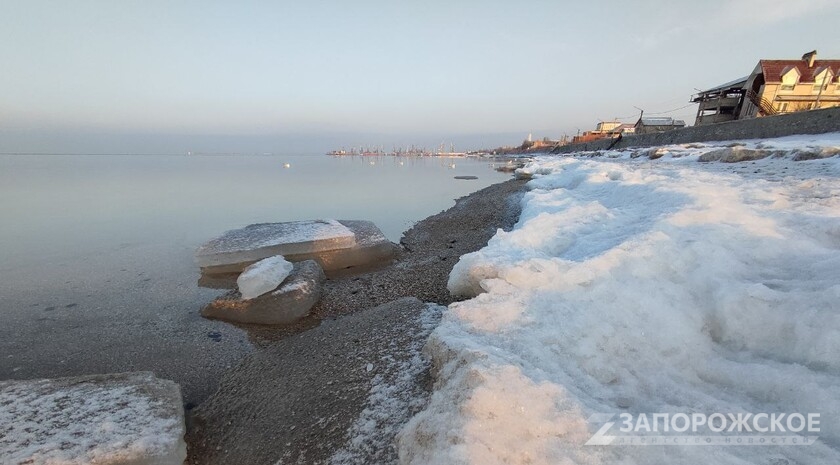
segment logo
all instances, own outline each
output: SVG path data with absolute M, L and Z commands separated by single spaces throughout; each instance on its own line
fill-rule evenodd
M 688 446 L 760 445 L 788 445 L 795 446 L 810 445 L 817 441 L 820 428 L 820 414 L 816 413 L 713 413 L 709 415 L 702 413 L 620 413 L 616 419 L 616 414 L 593 414 L 587 420 L 597 431 L 584 445 L 610 446 L 625 445 L 646 446 L 655 445 L 662 446 L 673 445 Z

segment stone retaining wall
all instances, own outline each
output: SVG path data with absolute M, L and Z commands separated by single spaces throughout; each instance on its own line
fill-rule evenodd
M 647 147 L 663 145 L 699 142 L 729 140 L 770 138 L 801 134 L 819 134 L 840 131 L 840 107 L 750 119 L 733 121 L 701 126 L 694 126 L 662 133 L 626 136 L 615 145 L 615 149 L 634 147 Z M 581 151 L 605 150 L 611 145 L 613 139 L 603 139 L 581 144 L 572 144 L 558 148 L 557 153 L 567 153 Z

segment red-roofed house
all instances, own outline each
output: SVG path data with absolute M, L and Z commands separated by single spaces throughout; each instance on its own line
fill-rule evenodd
M 699 103 L 695 125 L 711 124 L 738 119 L 744 119 L 807 110 L 840 106 L 840 60 L 818 60 L 816 50 L 803 55 L 800 60 L 760 60 L 750 75 L 700 92 L 692 97 L 692 102 Z
M 760 60 L 745 84 L 746 96 L 738 118 L 749 118 L 766 115 L 840 106 L 840 60 L 818 60 L 816 51 L 804 54 L 801 60 Z

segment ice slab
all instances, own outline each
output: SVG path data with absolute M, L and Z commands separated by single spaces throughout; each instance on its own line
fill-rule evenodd
M 240 275 L 237 279 L 237 285 L 241 294 L 243 299 L 252 299 L 275 289 L 288 277 L 293 268 L 293 264 L 285 260 L 283 256 L 279 255 L 261 260 L 247 267 Z
M 271 256 L 280 255 L 310 254 L 330 250 L 349 248 L 356 244 L 356 237 L 350 229 L 335 220 L 309 220 L 292 222 L 252 224 L 244 228 L 229 231 L 199 247 L 195 255 L 198 264 L 201 268 L 238 265 L 240 270 L 251 263 Z
M 740 146 L 727 147 L 707 152 L 701 155 L 698 160 L 701 162 L 718 161 L 729 163 L 735 163 L 745 161 L 752 161 L 762 159 L 775 154 L 775 151 L 759 149 L 751 149 Z
M 373 222 L 358 220 L 340 220 L 340 222 L 353 232 L 356 238 L 356 244 L 352 247 L 346 249 L 327 251 L 315 254 L 308 254 L 286 257 L 290 262 L 304 259 L 313 259 L 319 263 L 328 276 L 334 276 L 362 272 L 385 265 L 394 259 L 399 249 L 394 243 L 390 242 Z
M 291 274 L 276 290 L 252 299 L 244 300 L 238 291 L 232 291 L 215 300 L 202 310 L 202 315 L 208 318 L 213 318 L 243 323 L 260 324 L 286 324 L 291 323 L 305 316 L 320 298 L 323 283 L 326 279 L 323 271 L 316 261 L 307 260 L 295 264 Z
M 397 246 L 388 240 L 375 224 L 369 221 L 353 220 L 339 220 L 338 223 L 350 231 L 354 238 L 354 243 L 350 246 L 326 250 L 307 251 L 299 253 L 288 253 L 282 254 L 286 260 L 293 262 L 308 260 L 314 260 L 320 264 L 325 273 L 329 276 L 365 271 L 390 262 L 399 250 Z M 248 261 L 214 265 L 202 265 L 203 282 L 212 282 L 205 277 L 209 276 L 242 271 L 245 267 L 258 260 L 276 254 L 267 249 L 262 255 L 255 250 L 250 255 L 255 258 Z
M 0 464 L 75 464 L 142 465 L 146 464 L 181 465 L 186 457 L 185 428 L 181 394 L 177 383 L 156 378 L 152 372 L 128 373 L 20 381 L 0 381 Z

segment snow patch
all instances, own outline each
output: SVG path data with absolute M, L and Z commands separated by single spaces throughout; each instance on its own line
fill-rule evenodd
M 511 232 L 498 231 L 483 250 L 463 256 L 450 275 L 449 290 L 472 299 L 452 304 L 424 349 L 432 356 L 437 382 L 429 406 L 410 421 L 400 434 L 399 451 L 402 463 L 531 463 L 535 464 L 652 463 L 693 464 L 840 463 L 840 330 L 840 158 L 793 162 L 792 155 L 798 148 L 840 145 L 840 134 L 747 142 L 746 147 L 788 151 L 788 155 L 732 164 L 696 162 L 700 155 L 727 144 L 703 144 L 668 148 L 656 162 L 640 158 L 597 159 L 541 157 L 522 169 L 532 174 L 519 222 Z M 759 447 L 603 447 L 583 446 L 599 425 L 588 425 L 585 420 L 594 413 L 793 412 L 822 414 L 820 441 L 808 447 L 770 445 Z

